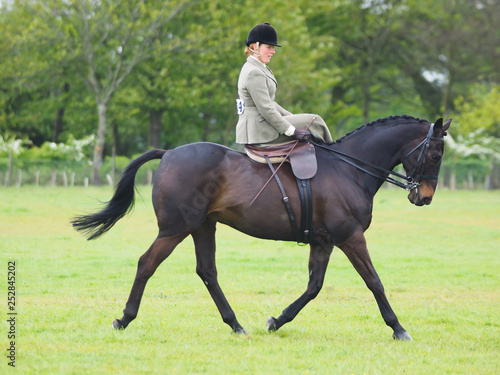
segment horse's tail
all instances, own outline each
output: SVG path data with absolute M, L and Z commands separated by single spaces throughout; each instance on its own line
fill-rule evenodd
M 134 193 L 135 177 L 138 170 L 142 165 L 151 160 L 156 159 L 161 159 L 168 150 L 162 150 L 156 149 L 147 152 L 134 160 L 127 166 L 123 173 L 121 178 L 115 188 L 115 192 L 111 200 L 107 203 L 106 207 L 97 213 L 75 217 L 72 221 L 72 225 L 79 231 L 84 232 L 89 241 L 100 236 L 112 228 L 116 222 L 130 212 L 134 204 Z

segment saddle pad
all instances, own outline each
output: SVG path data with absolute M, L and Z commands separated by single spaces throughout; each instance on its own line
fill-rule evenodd
M 288 154 L 295 144 L 297 142 L 294 141 L 286 143 L 277 145 L 263 146 L 262 147 L 247 145 L 243 146 L 248 157 L 255 161 L 263 164 L 267 164 L 265 157 L 267 156 L 272 164 L 281 163 Z

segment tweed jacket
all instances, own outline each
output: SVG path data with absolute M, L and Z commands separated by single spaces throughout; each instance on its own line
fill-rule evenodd
M 238 91 L 239 99 L 244 102 L 243 112 L 239 114 L 239 119 L 236 128 L 236 143 L 245 144 L 265 143 L 273 141 L 286 131 L 292 124 L 283 117 L 291 115 L 291 113 L 282 108 L 279 104 L 275 102 L 275 97 L 277 86 L 277 81 L 272 72 L 269 68 L 252 57 L 248 57 L 241 70 L 238 82 Z

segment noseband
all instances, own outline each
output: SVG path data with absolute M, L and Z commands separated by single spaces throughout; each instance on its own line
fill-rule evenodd
M 405 175 L 373 165 L 367 162 L 344 153 L 337 150 L 334 150 L 316 142 L 312 142 L 315 146 L 337 154 L 338 157 L 345 162 L 366 173 L 376 178 L 384 180 L 399 187 L 406 189 L 408 192 L 418 188 L 422 182 L 422 180 L 432 179 L 437 180 L 439 176 L 415 174 L 419 168 L 420 172 L 425 165 L 427 158 L 427 152 L 430 146 L 431 140 L 444 141 L 444 137 L 436 137 L 432 136 L 434 129 L 434 123 L 431 123 L 429 130 L 425 139 L 403 157 L 401 161 L 405 160 L 409 156 L 420 149 L 420 152 L 415 166 L 411 174 Z M 356 162 L 363 164 L 368 167 L 383 173 L 383 175 L 376 174 L 357 164 Z M 395 179 L 391 175 L 404 180 L 408 182 L 406 184 Z

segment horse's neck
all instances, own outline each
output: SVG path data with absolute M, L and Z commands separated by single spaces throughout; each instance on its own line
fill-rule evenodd
M 392 169 L 398 164 L 402 149 L 410 140 L 407 133 L 408 128 L 401 126 L 374 126 L 361 129 L 356 133 L 351 135 L 342 141 L 339 148 L 344 150 L 352 156 L 382 168 L 388 169 Z

